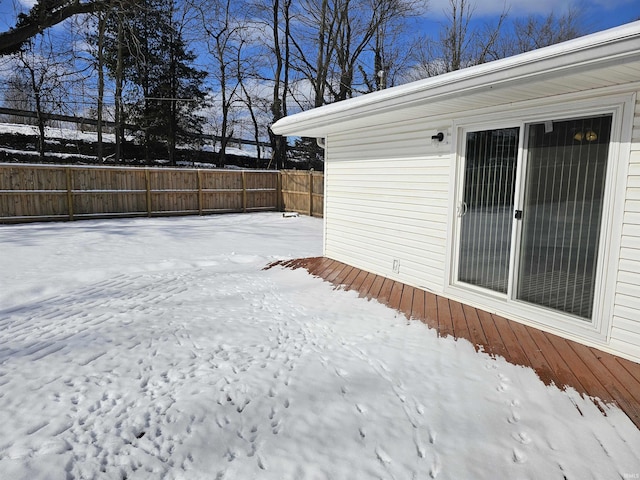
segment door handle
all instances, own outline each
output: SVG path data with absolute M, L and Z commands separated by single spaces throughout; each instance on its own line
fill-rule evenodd
M 458 217 L 462 217 L 465 215 L 466 215 L 468 208 L 466 202 L 463 201 L 458 205 L 457 210 Z

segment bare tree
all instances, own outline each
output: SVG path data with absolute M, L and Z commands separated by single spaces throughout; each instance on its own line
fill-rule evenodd
M 339 80 L 337 86 L 330 82 L 330 88 L 334 101 L 339 101 L 353 96 L 356 91 L 367 83 L 362 79 L 356 79 L 357 65 L 362 62 L 363 54 L 368 50 L 372 50 L 374 55 L 374 72 L 376 79 L 377 89 L 385 88 L 388 69 L 391 63 L 391 58 L 384 58 L 386 43 L 386 34 L 392 29 L 392 24 L 397 28 L 401 20 L 415 12 L 414 7 L 415 2 L 399 0 L 343 0 L 337 23 L 338 31 L 336 50 L 336 76 Z
M 96 12 L 108 7 L 110 0 L 92 0 L 84 2 L 77 0 L 38 0 L 28 13 L 18 15 L 15 26 L 4 32 L 0 32 L 0 55 L 4 55 L 18 52 L 26 42 L 45 30 L 62 22 L 76 15 Z
M 45 158 L 45 140 L 46 114 L 64 111 L 66 107 L 64 101 L 67 97 L 66 90 L 75 72 L 68 70 L 69 61 L 63 53 L 55 51 L 53 41 L 46 35 L 42 40 L 36 43 L 33 39 L 21 49 L 15 56 L 18 65 L 22 70 L 29 86 L 29 95 L 32 99 L 32 104 L 35 109 L 37 124 L 39 131 L 38 150 L 41 160 Z
M 564 14 L 559 16 L 553 12 L 544 17 L 534 15 L 514 20 L 513 35 L 506 35 L 502 42 L 503 47 L 501 56 L 509 56 L 540 48 L 575 38 L 585 34 L 585 30 L 581 11 L 576 8 L 571 8 Z
M 362 92 L 383 88 L 386 84 L 389 68 L 393 61 L 388 54 L 392 51 L 389 41 L 393 37 L 391 31 L 397 31 L 405 19 L 418 13 L 416 6 L 420 3 L 412 0 L 306 0 L 299 5 L 296 15 L 299 21 L 291 36 L 295 50 L 294 67 L 312 84 L 314 92 L 312 105 L 316 107 L 331 102 L 343 100 Z M 373 59 L 372 63 L 367 61 L 367 57 Z
M 100 163 L 103 159 L 103 116 L 104 94 L 105 85 L 104 76 L 105 70 L 104 47 L 104 40 L 106 28 L 107 13 L 101 12 L 98 15 L 98 30 L 97 53 L 98 90 L 97 107 L 97 159 Z
M 32 89 L 31 80 L 27 74 L 26 69 L 21 68 L 15 70 L 13 74 L 6 80 L 6 87 L 4 94 L 3 105 L 8 108 L 25 111 L 32 112 L 36 111 L 33 95 L 29 93 Z M 33 125 L 37 125 L 37 118 L 25 117 L 18 115 L 10 115 L 6 117 L 9 122 Z
M 365 53 L 365 61 L 358 61 L 358 67 L 367 92 L 382 90 L 395 85 L 398 74 L 407 67 L 410 60 L 411 42 L 411 35 L 408 31 L 409 27 L 407 20 L 425 13 L 427 8 L 426 2 L 411 0 L 404 0 L 396 5 L 392 14 L 384 21 L 379 23 L 367 49 Z
M 507 17 L 507 10 L 503 11 L 494 24 L 485 24 L 480 27 L 472 28 L 471 23 L 475 9 L 470 0 L 449 0 L 449 9 L 446 13 L 447 17 L 441 28 L 438 39 L 423 37 L 416 46 L 414 56 L 416 63 L 412 79 L 432 76 L 487 62 L 498 57 L 497 49 L 500 42 L 502 29 Z
M 97 150 L 96 155 L 99 162 L 103 160 L 104 153 L 103 138 L 104 105 L 105 89 L 105 71 L 106 67 L 105 48 L 108 21 L 111 15 L 117 15 L 114 2 L 114 8 L 102 10 L 96 12 L 87 18 L 84 25 L 85 37 L 87 41 L 91 67 L 97 75 L 97 91 L 96 106 L 94 111 L 97 123 L 96 127 L 97 139 Z
M 274 123 L 287 115 L 287 98 L 289 87 L 289 79 L 291 56 L 291 0 L 272 0 L 271 8 L 272 18 L 271 24 L 273 52 L 275 64 L 273 79 L 273 93 L 271 107 L 272 118 Z M 272 150 L 272 157 L 275 161 L 277 169 L 283 169 L 287 153 L 287 145 L 286 138 L 275 135 L 269 128 L 269 134 Z
M 329 0 L 304 0 L 295 5 L 296 9 L 291 11 L 291 15 L 295 20 L 295 29 L 289 31 L 289 40 L 293 51 L 289 66 L 309 82 L 312 88 L 312 96 L 309 107 L 317 107 L 326 103 L 325 94 L 327 88 L 330 66 L 334 55 L 336 40 L 335 27 L 336 19 Z
M 218 155 L 217 162 L 220 166 L 224 166 L 227 146 L 230 139 L 233 135 L 233 110 L 234 104 L 240 101 L 239 91 L 243 74 L 240 70 L 242 65 L 242 50 L 245 43 L 244 35 L 245 29 L 242 12 L 242 5 L 230 0 L 208 0 L 198 5 L 201 27 L 205 35 L 205 44 L 211 66 L 210 72 L 214 82 L 214 88 L 220 104 L 219 134 L 221 145 Z

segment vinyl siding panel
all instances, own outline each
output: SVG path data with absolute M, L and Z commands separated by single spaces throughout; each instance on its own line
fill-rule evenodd
M 640 114 L 640 102 L 637 102 L 635 110 L 635 120 L 632 135 L 631 149 L 636 152 L 640 151 L 640 120 L 639 122 Z
M 325 169 L 327 185 L 325 211 L 326 226 L 325 255 L 371 272 L 435 291 L 442 291 L 446 257 L 449 174 L 451 149 L 448 143 L 434 145 L 430 137 L 439 131 L 448 132 L 446 127 L 415 120 L 329 137 L 327 146 L 330 157 Z M 399 262 L 399 272 L 393 271 L 394 261 Z
M 616 287 L 612 325 L 610 336 L 610 348 L 626 355 L 640 359 L 640 100 L 635 106 L 635 114 L 631 144 L 624 210 L 620 255 Z

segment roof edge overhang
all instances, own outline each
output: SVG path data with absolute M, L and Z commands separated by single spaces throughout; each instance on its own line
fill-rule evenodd
M 608 65 L 636 61 L 640 56 L 640 20 L 625 25 L 533 51 L 480 65 L 448 73 L 327 105 L 285 117 L 272 125 L 273 132 L 279 135 L 321 137 L 342 129 L 340 125 L 347 121 L 370 118 L 369 122 L 373 123 L 375 118 L 387 111 L 425 104 L 454 96 L 459 96 L 518 82 L 523 83 L 546 77 L 554 78 L 583 70 L 602 68 Z M 363 127 L 369 123 L 363 120 Z

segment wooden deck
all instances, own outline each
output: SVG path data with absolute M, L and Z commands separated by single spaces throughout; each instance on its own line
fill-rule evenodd
M 374 299 L 401 312 L 409 318 L 420 320 L 444 337 L 464 338 L 470 341 L 479 349 L 491 355 L 500 355 L 513 364 L 531 367 L 546 384 L 554 384 L 560 388 L 572 387 L 581 394 L 594 398 L 595 403 L 603 410 L 599 401 L 618 405 L 640 430 L 640 364 L 583 345 L 460 303 L 323 257 L 316 257 L 276 263 L 289 268 L 305 268 L 310 273 L 346 290 L 356 290 L 363 298 Z

